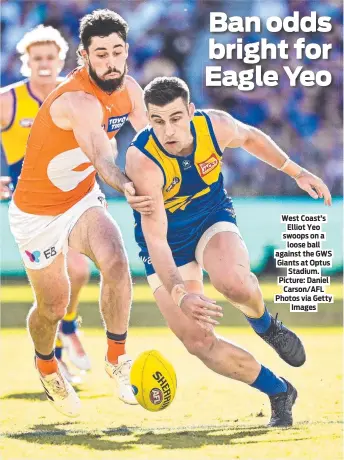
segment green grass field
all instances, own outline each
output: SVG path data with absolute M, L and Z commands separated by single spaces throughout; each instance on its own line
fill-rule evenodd
M 260 280 L 263 296 L 272 314 L 279 313 L 283 321 L 290 325 L 302 326 L 330 326 L 343 324 L 343 286 L 341 281 L 331 279 L 331 285 L 326 288 L 326 292 L 334 295 L 334 304 L 318 304 L 318 313 L 309 313 L 303 312 L 299 313 L 291 312 L 289 304 L 273 304 L 274 295 L 282 291 L 281 286 L 277 286 L 276 278 L 272 281 L 264 279 Z M 21 280 L 21 284 L 13 283 L 8 283 L 1 286 L 1 327 L 21 327 L 25 325 L 26 317 L 33 300 L 31 288 L 26 281 L 25 285 Z M 166 325 L 156 305 L 151 291 L 146 282 L 136 282 L 134 286 L 134 299 L 131 317 L 131 326 L 151 327 Z M 83 288 L 80 297 L 80 311 L 84 327 L 100 327 L 101 325 L 97 303 L 99 296 L 99 286 L 94 281 Z M 222 326 L 241 326 L 247 324 L 242 314 L 228 303 L 210 284 L 205 283 L 205 293 L 224 307 L 224 316 L 221 320 Z
M 131 328 L 128 343 L 128 351 L 133 357 L 145 349 L 157 348 L 172 362 L 177 372 L 178 384 L 176 398 L 170 407 L 159 413 L 151 413 L 138 406 L 126 406 L 112 395 L 112 385 L 103 368 L 105 345 L 104 333 L 99 329 L 84 329 L 84 343 L 94 366 L 78 389 L 84 407 L 79 420 L 68 419 L 56 412 L 45 399 L 33 366 L 33 350 L 24 329 L 4 329 L 1 334 L 1 424 L 3 433 L 1 458 L 5 460 L 32 459 L 78 459 L 189 460 L 220 459 L 267 460 L 336 460 L 342 458 L 342 363 L 343 355 L 342 330 L 338 328 L 316 328 L 298 329 L 307 349 L 308 358 L 304 367 L 295 369 L 288 366 L 255 334 L 247 328 L 219 328 L 219 332 L 254 353 L 258 360 L 289 380 L 298 388 L 299 396 L 294 412 L 295 425 L 289 429 L 270 429 L 266 427 L 271 407 L 266 396 L 245 385 L 214 374 L 188 353 L 167 328 Z
M 33 299 L 31 287 L 26 283 L 23 285 L 16 285 L 10 284 L 1 286 L 1 298 L 3 303 L 13 303 L 32 302 Z M 145 302 L 153 302 L 154 298 L 151 290 L 147 283 L 134 283 L 134 302 L 142 303 Z M 82 289 L 80 296 L 80 303 L 93 302 L 97 302 L 99 297 L 99 286 L 95 283 L 90 283 Z M 276 281 L 271 282 L 261 281 L 261 287 L 265 301 L 272 301 L 275 294 L 283 293 L 282 286 L 278 286 Z M 343 299 L 343 285 L 341 281 L 334 281 L 332 280 L 331 286 L 325 286 L 326 293 L 334 295 L 334 299 L 338 301 Z M 205 293 L 215 300 L 219 301 L 223 300 L 223 296 L 213 287 L 208 282 L 205 286 Z

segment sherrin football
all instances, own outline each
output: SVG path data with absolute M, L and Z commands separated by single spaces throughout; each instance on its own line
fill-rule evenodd
M 170 405 L 175 396 L 177 384 L 175 371 L 172 365 L 156 350 L 151 350 L 141 353 L 133 363 L 130 374 L 130 380 L 134 394 L 139 404 L 144 408 L 150 411 L 159 411 L 164 409 Z

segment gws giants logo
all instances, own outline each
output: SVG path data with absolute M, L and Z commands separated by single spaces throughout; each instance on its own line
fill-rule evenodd
M 197 166 L 201 176 L 203 177 L 215 169 L 219 163 L 219 161 L 214 152 L 208 159 L 201 163 L 197 163 Z

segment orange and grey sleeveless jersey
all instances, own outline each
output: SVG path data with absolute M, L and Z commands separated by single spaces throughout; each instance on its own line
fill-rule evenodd
M 90 78 L 86 69 L 82 67 L 76 69 L 69 74 L 62 84 L 51 93 L 42 105 L 33 124 L 24 160 L 21 174 L 13 199 L 18 208 L 27 213 L 39 215 L 58 215 L 66 211 L 83 198 L 94 187 L 96 171 L 88 158 L 78 145 L 72 130 L 64 130 L 58 127 L 53 123 L 50 113 L 50 108 L 53 102 L 63 93 L 75 91 L 83 91 L 93 95 L 100 101 L 103 111 L 103 120 L 102 125 L 107 134 L 109 139 L 113 138 L 124 124 L 132 110 L 132 103 L 126 86 L 110 95 L 100 90 Z

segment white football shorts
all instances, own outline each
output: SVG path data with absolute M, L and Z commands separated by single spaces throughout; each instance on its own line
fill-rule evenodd
M 56 216 L 36 215 L 23 212 L 18 208 L 12 199 L 9 208 L 9 220 L 11 231 L 19 248 L 25 267 L 37 270 L 44 268 L 51 264 L 58 254 L 62 253 L 66 254 L 68 250 L 68 238 L 74 226 L 85 211 L 93 207 L 106 207 L 106 200 L 97 183 L 92 191 L 64 213 Z

